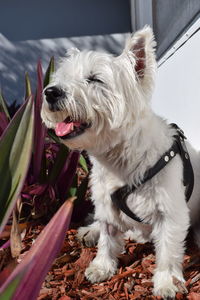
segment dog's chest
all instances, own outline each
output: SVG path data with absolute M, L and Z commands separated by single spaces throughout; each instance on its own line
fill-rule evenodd
M 95 207 L 95 212 L 96 218 L 124 226 L 129 227 L 133 226 L 133 220 L 119 210 L 112 202 L 111 198 L 111 194 L 120 187 L 126 183 L 113 173 L 96 161 L 93 164 L 93 168 L 91 178 L 91 186 L 93 199 Z M 156 205 L 154 199 L 155 189 L 155 185 L 152 181 L 130 195 L 127 200 L 127 204 L 131 210 L 135 213 L 140 217 L 149 221 L 155 213 L 156 209 Z

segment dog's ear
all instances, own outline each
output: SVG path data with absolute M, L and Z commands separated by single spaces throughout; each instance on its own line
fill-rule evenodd
M 150 66 L 151 68 L 151 63 L 155 63 L 155 55 L 154 55 L 156 43 L 154 39 L 153 31 L 152 30 L 149 26 L 145 26 L 142 30 L 136 32 L 127 42 L 124 51 L 129 57 L 130 60 L 134 68 L 138 78 L 141 79 L 145 76 L 145 72 Z
M 79 53 L 81 51 L 77 48 L 73 47 L 73 48 L 68 49 L 66 53 L 67 58 L 68 57 L 73 56 Z

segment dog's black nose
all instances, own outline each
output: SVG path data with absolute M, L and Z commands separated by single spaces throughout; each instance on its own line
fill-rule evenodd
M 64 92 L 60 87 L 56 86 L 50 86 L 52 87 L 48 87 L 44 92 L 44 93 L 46 97 L 47 102 L 53 104 L 57 102 L 64 94 Z

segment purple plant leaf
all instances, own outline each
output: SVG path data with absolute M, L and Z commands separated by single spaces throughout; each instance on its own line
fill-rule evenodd
M 13 297 L 17 288 L 18 285 L 24 273 L 27 272 L 28 268 L 27 266 L 26 269 L 22 270 L 21 273 L 17 274 L 9 283 L 3 291 L 1 292 L 0 297 L 1 300 L 9 300 L 14 299 Z M 2 273 L 6 270 L 4 268 L 4 271 L 0 274 L 3 275 Z
M 7 105 L 6 101 L 3 96 L 1 90 L 0 93 L 0 112 L 3 112 L 6 116 L 8 121 L 10 121 L 10 116 Z
M 4 112 L 0 112 L 0 137 L 8 125 L 9 123 L 9 121 L 5 113 Z
M 69 151 L 67 147 L 65 145 L 61 144 L 59 145 L 59 149 L 55 158 L 54 161 L 53 165 L 49 173 L 50 173 L 49 175 L 48 182 L 51 184 L 55 184 L 57 181 L 61 172 L 62 172 L 63 168 L 63 165 L 64 167 L 67 160 L 68 162 Z
M 47 188 L 47 184 L 43 184 L 39 185 L 35 185 L 31 186 L 31 188 L 29 190 L 29 195 L 40 195 L 44 193 Z
M 56 198 L 55 192 L 53 187 L 50 185 L 49 186 L 48 190 L 49 196 L 49 197 L 51 200 L 55 200 Z
M 10 240 L 7 240 L 0 248 L 1 249 L 5 249 L 9 247 L 10 247 Z
M 21 193 L 21 197 L 24 199 L 31 200 L 32 198 L 29 194 L 25 193 Z
M 52 263 L 59 251 L 62 245 L 67 230 L 69 226 L 73 208 L 73 199 L 69 199 L 63 204 L 54 216 L 46 226 L 40 234 L 20 264 L 16 268 L 11 275 L 0 289 L 0 293 L 4 291 L 11 281 L 19 274 L 28 266 L 28 270 L 24 274 L 21 279 L 14 295 L 13 300 L 35 300 L 37 297 L 42 283 Z
M 60 174 L 57 184 L 60 196 L 61 201 L 62 200 L 66 199 L 67 193 L 73 181 L 74 177 L 75 176 L 79 160 L 80 154 L 78 151 L 73 151 L 69 153 L 67 160 Z
M 43 80 L 43 76 L 41 63 L 39 60 L 37 70 L 38 83 L 37 84 L 37 89 L 35 99 L 35 122 L 34 143 L 33 164 L 33 177 L 34 182 L 38 181 L 41 169 L 43 153 L 44 149 L 45 139 L 46 133 L 46 129 L 43 123 L 42 122 L 40 114 L 41 110 L 42 102 Z

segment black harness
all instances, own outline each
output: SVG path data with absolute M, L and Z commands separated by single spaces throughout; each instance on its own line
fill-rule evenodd
M 170 124 L 170 126 L 176 129 L 177 133 L 174 137 L 174 141 L 172 147 L 166 152 L 163 155 L 154 166 L 149 169 L 145 172 L 143 180 L 141 182 L 138 186 L 133 186 L 125 185 L 118 189 L 113 193 L 111 194 L 111 198 L 114 205 L 131 218 L 138 222 L 143 222 L 143 220 L 133 213 L 129 208 L 126 203 L 128 196 L 132 193 L 139 187 L 146 182 L 151 179 L 161 170 L 178 154 L 180 155 L 183 163 L 183 184 L 186 188 L 185 191 L 186 201 L 188 201 L 192 193 L 194 184 L 194 175 L 188 152 L 184 141 L 186 138 L 183 131 L 175 124 Z

